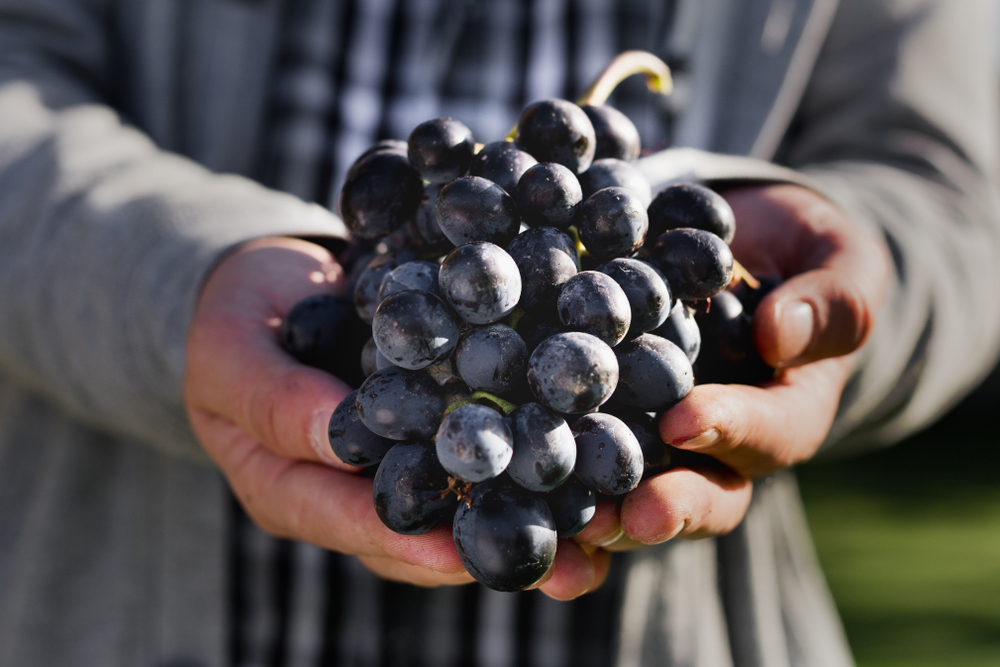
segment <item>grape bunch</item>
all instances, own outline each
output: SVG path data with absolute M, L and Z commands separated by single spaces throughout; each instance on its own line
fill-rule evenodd
M 453 118 L 432 119 L 414 129 L 407 142 L 384 141 L 363 154 L 350 169 L 340 198 L 340 209 L 360 248 L 351 275 L 353 303 L 332 297 L 313 297 L 297 305 L 283 322 L 282 343 L 299 360 L 363 382 L 336 409 L 328 426 L 332 450 L 345 463 L 374 470 L 373 499 L 377 515 L 393 531 L 412 536 L 450 522 L 461 561 L 477 580 L 498 591 L 520 590 L 536 584 L 553 563 L 558 538 L 577 535 L 593 517 L 598 497 L 623 497 L 647 475 L 666 470 L 673 453 L 657 435 L 656 416 L 686 397 L 696 380 L 760 382 L 771 372 L 755 354 L 749 319 L 760 292 L 744 287 L 743 301 L 730 290 L 735 264 L 728 245 L 736 229 L 733 212 L 720 195 L 698 184 L 676 184 L 652 196 L 649 184 L 634 164 L 640 150 L 638 131 L 625 115 L 607 105 L 582 106 L 555 99 L 533 103 L 522 112 L 513 140 L 477 145 L 469 128 Z

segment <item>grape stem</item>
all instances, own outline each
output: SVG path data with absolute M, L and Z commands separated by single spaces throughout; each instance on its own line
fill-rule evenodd
M 673 88 L 672 78 L 670 69 L 661 59 L 649 52 L 638 50 L 624 52 L 615 57 L 607 67 L 576 101 L 578 105 L 603 105 L 620 83 L 631 76 L 639 74 L 645 75 L 648 89 L 655 94 L 669 95 Z M 510 142 L 515 140 L 517 135 L 516 123 L 504 139 Z
M 735 286 L 742 281 L 749 287 L 754 290 L 760 289 L 761 285 L 759 281 L 745 268 L 738 261 L 734 260 L 734 268 L 733 277 L 731 282 L 731 286 Z
M 444 414 L 446 416 L 458 408 L 476 403 L 481 400 L 486 400 L 491 402 L 503 412 L 505 416 L 515 409 L 517 405 L 485 391 L 476 391 L 467 398 L 461 399 L 449 405 Z

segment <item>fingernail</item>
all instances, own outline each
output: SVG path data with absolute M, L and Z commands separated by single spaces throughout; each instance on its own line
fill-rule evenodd
M 321 461 L 332 465 L 336 465 L 340 462 L 333 454 L 330 446 L 328 430 L 332 412 L 328 410 L 318 410 L 314 415 L 312 425 L 310 432 L 310 444 Z
M 805 302 L 793 302 L 782 305 L 779 319 L 778 352 L 778 358 L 783 362 L 789 362 L 801 356 L 806 350 L 811 342 L 814 326 L 814 318 L 812 306 Z
M 619 527 L 617 531 L 603 541 L 595 544 L 596 547 L 605 548 L 610 546 L 624 537 L 625 533 L 623 528 Z
M 675 446 L 683 447 L 686 450 L 692 450 L 697 451 L 711 446 L 718 442 L 721 438 L 721 431 L 716 428 L 712 428 L 702 433 L 689 439 L 671 443 Z

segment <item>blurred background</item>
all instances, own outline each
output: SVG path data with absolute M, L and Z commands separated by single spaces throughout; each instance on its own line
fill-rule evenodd
M 995 667 L 1000 665 L 1000 366 L 983 385 L 932 428 L 884 451 L 844 461 L 815 461 L 799 469 L 800 485 L 819 556 L 840 612 L 859 667 Z M 996 0 L 997 67 L 1000 73 L 1000 0 Z

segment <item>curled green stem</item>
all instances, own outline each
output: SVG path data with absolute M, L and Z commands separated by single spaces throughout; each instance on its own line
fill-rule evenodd
M 515 404 L 485 391 L 476 391 L 468 397 L 457 401 L 448 406 L 444 414 L 446 416 L 455 410 L 466 405 L 470 405 L 478 402 L 481 400 L 486 400 L 492 403 L 502 411 L 506 416 L 517 407 Z

